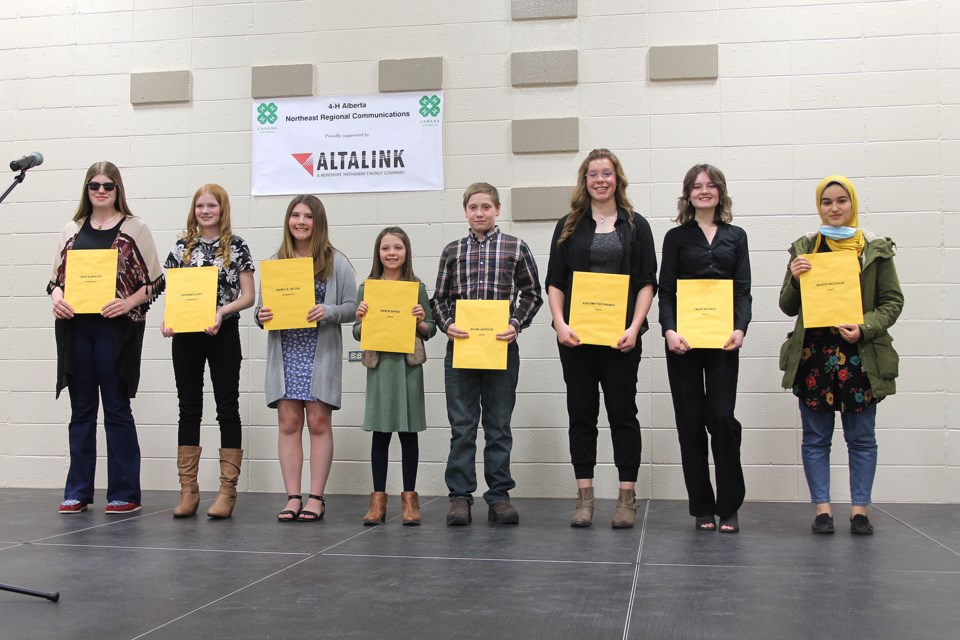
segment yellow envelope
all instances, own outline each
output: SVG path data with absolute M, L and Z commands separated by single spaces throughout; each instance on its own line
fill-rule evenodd
M 67 252 L 64 289 L 65 300 L 73 309 L 75 313 L 82 314 L 100 313 L 105 305 L 116 298 L 116 285 L 118 262 L 118 252 L 115 248 L 99 250 L 71 250 Z
M 459 328 L 469 332 L 470 338 L 454 339 L 453 368 L 503 370 L 507 369 L 507 341 L 496 340 L 496 335 L 507 330 L 509 325 L 509 300 L 464 300 L 456 301 L 455 319 L 454 323 Z
M 803 255 L 811 263 L 811 269 L 799 276 L 803 318 L 805 328 L 836 326 L 842 324 L 863 324 L 863 314 L 860 284 L 860 268 L 858 259 L 855 253 L 850 251 L 839 251 Z
M 691 348 L 722 348 L 729 339 L 733 331 L 733 281 L 728 279 L 682 279 L 677 281 L 677 333 L 685 339 Z
M 261 289 L 263 306 L 272 310 L 273 319 L 263 324 L 266 330 L 274 330 L 315 327 L 316 323 L 307 321 L 307 316 L 311 308 L 315 306 L 314 275 L 312 257 L 283 259 L 261 261 Z
M 178 333 L 200 332 L 213 325 L 216 318 L 219 267 L 214 266 L 178 268 L 168 269 L 166 275 L 166 302 L 164 316 L 164 325 Z
M 577 335 L 582 343 L 615 347 L 625 330 L 629 285 L 629 276 L 620 274 L 612 274 L 585 272 L 574 272 L 571 297 L 569 325 Z
M 388 352 L 413 353 L 417 320 L 412 314 L 412 308 L 417 304 L 419 295 L 419 283 L 408 281 L 390 281 L 374 279 L 367 279 L 364 284 L 364 299 L 369 309 L 363 318 L 360 344 L 362 349 Z

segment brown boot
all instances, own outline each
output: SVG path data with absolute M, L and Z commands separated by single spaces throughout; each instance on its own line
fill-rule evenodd
M 173 510 L 173 517 L 178 518 L 190 517 L 196 514 L 199 503 L 199 488 L 197 480 L 198 470 L 201 453 L 201 446 L 179 446 L 177 452 L 177 465 L 181 489 L 179 502 Z
M 612 528 L 621 529 L 632 528 L 634 525 L 636 510 L 635 492 L 631 489 L 620 489 L 614 516 L 611 524 Z
M 405 526 L 417 526 L 421 524 L 419 501 L 418 495 L 416 491 L 406 491 L 401 493 L 402 513 L 402 524 Z
M 386 508 L 388 496 L 385 492 L 372 492 L 370 495 L 370 506 L 368 511 L 363 520 L 364 526 L 371 526 L 383 524 L 386 516 Z
M 571 527 L 582 528 L 590 527 L 592 524 L 592 519 L 594 511 L 594 491 L 593 487 L 587 487 L 585 488 L 578 488 L 578 495 L 575 513 L 570 522 Z
M 219 452 L 220 456 L 220 488 L 214 502 L 207 512 L 208 517 L 217 519 L 230 518 L 236 501 L 236 487 L 238 478 L 240 474 L 240 467 L 243 453 L 242 449 L 228 449 L 220 448 Z

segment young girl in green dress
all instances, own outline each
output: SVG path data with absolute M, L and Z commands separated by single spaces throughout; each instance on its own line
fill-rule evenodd
M 397 432 L 402 447 L 402 521 L 404 525 L 420 525 L 418 496 L 415 490 L 419 453 L 417 433 L 426 429 L 422 364 L 409 365 L 407 354 L 380 352 L 374 368 L 368 368 L 363 430 L 372 432 L 371 457 L 374 490 L 371 494 L 369 510 L 363 521 L 366 526 L 384 523 L 387 503 L 386 484 L 389 444 L 392 432 Z M 436 330 L 425 285 L 413 274 L 409 236 L 400 227 L 388 227 L 380 232 L 375 243 L 370 279 L 413 281 L 419 283 L 418 302 L 410 311 L 417 320 L 416 333 L 423 341 L 433 336 Z M 363 319 L 369 308 L 364 299 L 364 285 L 358 291 L 359 302 L 353 332 L 355 339 L 360 339 Z

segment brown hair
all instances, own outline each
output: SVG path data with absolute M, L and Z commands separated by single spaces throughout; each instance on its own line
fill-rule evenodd
M 608 159 L 613 166 L 616 176 L 615 201 L 618 207 L 627 210 L 628 214 L 632 211 L 632 205 L 627 197 L 626 192 L 628 182 L 619 159 L 610 151 L 604 148 L 592 149 L 579 167 L 576 186 L 571 195 L 571 207 L 557 243 L 563 243 L 571 234 L 590 207 L 590 197 L 587 189 L 586 174 L 589 164 L 595 160 Z M 632 215 L 628 215 L 628 221 L 632 228 L 633 222 Z
M 93 208 L 87 186 L 94 176 L 101 174 L 108 176 L 116 185 L 117 195 L 114 204 L 115 209 L 125 216 L 132 216 L 133 214 L 126 201 L 125 191 L 119 169 L 113 163 L 106 161 L 101 161 L 95 163 L 88 168 L 84 179 L 80 203 L 72 220 L 79 221 L 91 215 Z
M 375 242 L 372 266 L 369 278 L 376 279 L 381 279 L 384 271 L 379 251 L 382 240 L 387 235 L 393 235 L 399 238 L 402 242 L 404 246 L 406 255 L 404 262 L 401 268 L 400 280 L 407 281 L 420 281 L 415 275 L 412 268 L 412 255 L 411 246 L 408 234 L 401 227 L 395 226 L 391 226 L 383 229 L 378 235 Z
M 317 196 L 307 194 L 295 196 L 290 202 L 287 208 L 283 224 L 283 241 L 277 253 L 279 259 L 296 258 L 295 242 L 289 228 L 289 221 L 294 208 L 300 204 L 304 204 L 310 209 L 313 216 L 313 229 L 310 241 L 310 253 L 313 259 L 315 277 L 325 281 L 332 271 L 334 247 L 330 244 L 329 239 L 327 218 L 324 206 Z
M 206 184 L 199 188 L 193 197 L 186 224 L 186 229 L 182 235 L 185 245 L 183 256 L 183 263 L 189 263 L 193 251 L 200 237 L 200 230 L 198 221 L 196 217 L 196 207 L 199 197 L 204 194 L 212 196 L 217 202 L 220 208 L 220 214 L 219 227 L 220 235 L 217 253 L 221 258 L 224 270 L 229 268 L 230 254 L 230 247 L 232 236 L 229 196 L 223 187 L 217 184 Z
M 732 223 L 732 199 L 728 196 L 725 176 L 721 170 L 711 164 L 698 164 L 690 168 L 683 179 L 682 188 L 682 194 L 678 199 L 677 209 L 678 214 L 675 220 L 678 224 L 685 224 L 695 218 L 695 210 L 689 199 L 697 177 L 700 172 L 705 172 L 716 186 L 719 193 L 719 202 L 715 209 L 714 223 Z
M 494 204 L 498 209 L 501 205 L 498 190 L 491 184 L 484 182 L 476 182 L 468 186 L 463 196 L 463 206 L 465 210 L 470 198 L 478 193 L 485 193 L 490 195 Z

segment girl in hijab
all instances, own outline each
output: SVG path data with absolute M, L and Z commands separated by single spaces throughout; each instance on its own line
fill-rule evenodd
M 832 534 L 834 529 L 830 497 L 830 452 L 836 412 L 839 412 L 848 451 L 851 510 L 850 528 L 853 534 L 873 534 L 873 527 L 867 516 L 877 463 L 875 429 L 877 404 L 883 397 L 894 394 L 899 360 L 888 331 L 902 312 L 903 297 L 893 259 L 895 246 L 892 240 L 877 236 L 859 227 L 857 194 L 853 185 L 845 176 L 833 175 L 821 181 L 816 190 L 816 201 L 822 225 L 818 231 L 806 234 L 795 241 L 790 248 L 791 257 L 778 300 L 781 310 L 789 316 L 797 316 L 795 327 L 781 348 L 780 367 L 784 374 L 782 384 L 797 396 L 802 422 L 802 459 L 812 501 L 816 506 L 816 516 L 812 528 L 813 533 Z M 863 323 L 804 329 L 798 276 L 813 268 L 804 255 L 830 251 L 855 251 L 859 262 Z

